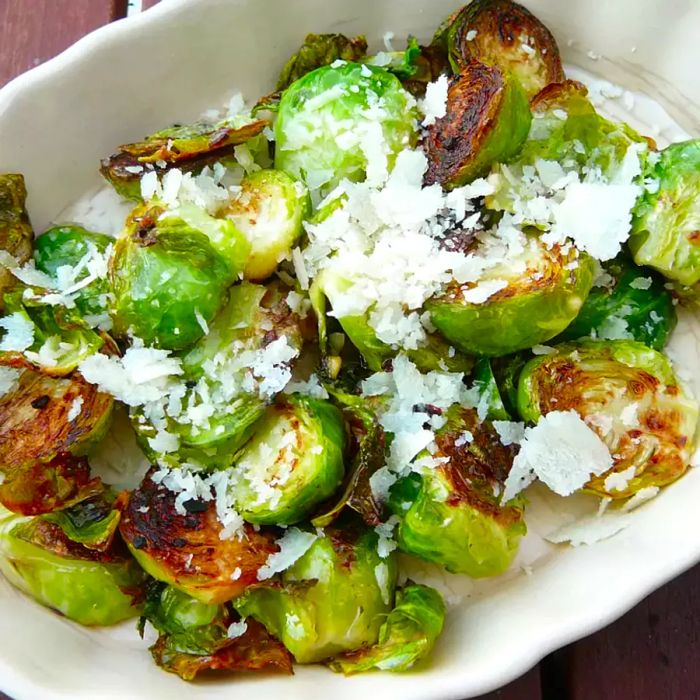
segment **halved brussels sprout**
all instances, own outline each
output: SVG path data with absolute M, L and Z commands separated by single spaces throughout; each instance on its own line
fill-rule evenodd
M 255 434 L 237 456 L 235 470 L 238 480 L 235 489 L 236 508 L 246 521 L 257 524 L 289 525 L 305 519 L 319 503 L 332 496 L 342 482 L 344 473 L 343 456 L 345 440 L 345 428 L 341 412 L 330 402 L 301 395 L 289 395 L 279 398 L 267 411 L 256 427 Z
M 34 236 L 25 205 L 27 196 L 24 178 L 21 174 L 0 174 L 0 251 L 6 251 L 21 265 L 25 263 L 32 257 L 32 243 Z M 4 293 L 16 285 L 16 280 L 9 270 L 0 265 L 0 311 L 3 307 L 2 298 Z
M 83 455 L 105 435 L 109 425 L 113 403 L 111 396 L 100 393 L 76 374 L 69 378 L 55 379 L 30 370 L 24 370 L 10 390 L 0 397 L 0 472 L 6 477 L 0 486 L 0 501 L 14 511 L 30 514 L 47 512 L 102 490 L 98 480 L 90 480 L 88 463 L 74 459 Z
M 50 291 L 44 289 L 40 295 L 30 288 L 23 290 L 17 289 L 5 295 L 5 311 L 7 316 L 0 320 L 2 343 L 0 354 L 0 364 L 23 365 L 38 368 L 45 374 L 58 377 L 70 374 L 82 361 L 102 348 L 106 338 L 91 329 L 76 310 L 60 304 L 54 304 L 46 297 L 51 295 Z
M 221 539 L 223 527 L 218 518 L 214 501 L 187 500 L 178 507 L 176 503 L 177 495 L 164 486 L 153 481 L 151 471 L 140 487 L 131 494 L 122 516 L 120 531 L 134 557 L 147 573 L 204 603 L 213 605 L 227 601 L 244 592 L 249 586 L 258 583 L 257 572 L 266 562 L 269 555 L 277 551 L 274 535 L 247 526 L 240 540 L 237 536 Z
M 326 530 L 302 557 L 281 574 L 281 581 L 250 589 L 232 604 L 243 617 L 252 617 L 262 623 L 270 633 L 281 640 L 299 663 L 313 663 L 347 651 L 373 644 L 377 641 L 381 625 L 393 606 L 397 571 L 393 553 L 381 560 L 377 552 L 378 538 L 375 532 L 346 526 Z
M 447 94 L 446 115 L 427 128 L 423 145 L 429 164 L 424 179 L 426 184 L 438 183 L 449 189 L 466 184 L 488 172 L 493 163 L 506 162 L 516 155 L 527 138 L 532 118 L 526 94 L 516 79 L 496 66 L 488 66 L 473 60 L 464 69 L 461 74 L 450 81 Z
M 181 206 L 177 216 L 163 217 L 164 210 L 158 206 L 137 208 L 132 214 L 125 230 L 116 242 L 110 266 L 110 278 L 115 298 L 112 311 L 115 332 L 123 336 L 132 335 L 142 339 L 146 345 L 175 350 L 188 347 L 205 335 L 205 330 L 225 301 L 226 290 L 242 270 L 250 249 L 249 244 L 230 222 L 215 220 L 201 212 L 201 221 L 188 222 Z M 235 251 L 231 257 L 225 254 L 230 250 Z
M 369 402 L 361 397 L 347 394 L 331 389 L 330 393 L 335 401 L 342 408 L 351 439 L 349 452 L 351 456 L 350 466 L 347 471 L 340 497 L 324 507 L 310 522 L 316 527 L 328 527 L 347 507 L 357 512 L 366 524 L 373 527 L 382 523 L 382 509 L 373 496 L 370 483 L 370 476 L 385 465 L 386 436 Z
M 347 63 L 336 67 L 327 66 L 314 70 L 293 83 L 283 94 L 275 127 L 276 146 L 275 167 L 305 182 L 312 192 L 319 191 L 322 196 L 330 192 L 342 178 L 358 181 L 366 177 L 384 179 L 400 151 L 416 143 L 416 115 L 414 98 L 405 91 L 396 77 L 380 68 L 354 63 Z
M 276 91 L 284 91 L 297 80 L 315 69 L 332 64 L 337 60 L 352 62 L 361 60 L 367 54 L 367 42 L 365 37 L 361 35 L 351 39 L 342 34 L 315 34 L 311 33 L 306 36 L 303 44 L 296 53 L 289 58 L 277 80 Z
M 424 468 L 420 474 L 413 474 L 398 481 L 390 491 L 389 507 L 400 520 L 397 540 L 402 551 L 442 565 L 449 571 L 475 577 L 494 576 L 506 570 L 517 553 L 520 540 L 526 531 L 522 504 L 516 500 L 501 505 L 501 494 L 516 452 L 515 446 L 504 446 L 490 421 L 480 421 L 475 410 L 454 406 L 446 412 L 447 424 L 436 433 L 437 450 L 432 456 L 438 460 L 437 466 Z M 430 456 L 426 453 L 418 458 Z
M 101 161 L 100 172 L 121 196 L 137 201 L 141 200 L 140 180 L 146 172 L 153 171 L 164 174 L 169 169 L 176 167 L 187 172 L 199 172 L 207 166 L 232 155 L 236 145 L 242 144 L 259 135 L 268 124 L 267 120 L 257 120 L 241 126 L 234 120 L 225 119 L 216 123 L 200 122 L 190 125 L 168 128 L 148 136 L 144 141 L 120 146 L 117 153 Z
M 648 188 L 638 203 L 633 221 L 633 231 L 629 244 L 637 264 L 649 266 L 661 272 L 664 276 L 685 286 L 691 286 L 700 281 L 700 139 L 670 145 L 655 158 L 650 158 L 646 175 L 654 186 Z
M 221 671 L 261 670 L 293 673 L 291 656 L 281 643 L 269 636 L 264 627 L 253 620 L 240 622 L 236 613 L 227 605 L 209 605 L 196 600 L 173 588 L 156 581 L 150 586 L 139 626 L 142 636 L 146 620 L 159 632 L 159 639 L 150 649 L 157 665 L 167 671 L 175 673 L 185 680 L 192 680 L 202 671 L 214 670 Z
M 665 288 L 663 283 L 654 272 L 637 267 L 624 257 L 620 256 L 604 266 L 604 270 L 610 277 L 610 285 L 594 287 L 582 307 L 578 315 L 557 340 L 562 341 L 591 337 L 603 339 L 631 339 L 639 341 L 656 350 L 662 350 L 678 320 L 672 293 Z
M 443 29 L 450 61 L 455 73 L 461 73 L 472 60 L 501 67 L 504 71 L 513 73 L 531 97 L 551 83 L 560 82 L 565 78 L 556 40 L 549 30 L 531 13 L 522 5 L 506 0 L 473 0 L 452 18 L 447 29 Z
M 478 284 L 458 285 L 453 283 L 442 296 L 431 299 L 426 305 L 430 312 L 432 322 L 441 334 L 465 353 L 487 356 L 501 356 L 545 342 L 564 330 L 575 318 L 589 294 L 594 278 L 594 262 L 587 254 L 578 252 L 572 245 L 567 251 L 555 245 L 550 250 L 533 232 L 528 232 L 522 252 L 486 270 Z M 475 294 L 480 295 L 479 285 L 491 285 L 497 290 L 478 303 L 467 301 Z
M 305 186 L 282 171 L 264 169 L 250 173 L 242 180 L 240 193 L 219 215 L 231 220 L 246 237 L 251 245 L 251 252 L 243 273 L 245 278 L 251 280 L 264 280 L 274 272 L 281 261 L 290 258 L 292 249 L 302 233 L 302 221 L 309 212 L 310 205 L 308 192 Z
M 89 231 L 80 226 L 71 224 L 51 227 L 34 241 L 34 258 L 37 269 L 56 279 L 67 272 L 73 282 L 77 283 L 82 281 L 91 274 L 89 267 L 93 253 L 104 255 L 115 239 L 106 235 Z M 97 278 L 78 291 L 75 296 L 75 303 L 78 310 L 83 316 L 95 316 L 104 314 L 108 307 L 109 284 L 106 278 Z
M 349 675 L 376 669 L 395 672 L 408 670 L 417 662 L 430 654 L 442 630 L 446 614 L 446 607 L 441 595 L 435 589 L 423 585 L 411 584 L 396 591 L 396 605 L 380 629 L 378 642 L 372 646 L 346 653 L 331 660 L 328 664 L 332 670 Z
M 70 619 L 84 625 L 111 625 L 136 616 L 139 612 L 141 595 L 146 576 L 124 548 L 116 544 L 107 551 L 101 552 L 85 547 L 70 540 L 59 526 L 42 517 L 27 518 L 10 514 L 0 509 L 0 570 L 9 582 L 43 605 L 55 609 Z
M 363 315 L 355 315 L 336 317 L 342 329 L 372 371 L 381 371 L 388 361 L 402 351 L 423 371 L 444 370 L 455 372 L 468 372 L 472 369 L 474 362 L 472 358 L 454 350 L 443 337 L 436 333 L 427 333 L 425 344 L 415 349 L 403 350 L 395 348 L 379 339 L 376 332 L 368 321 L 372 308 Z M 327 268 L 316 277 L 311 288 L 310 295 L 319 324 L 319 336 L 324 338 L 326 331 L 326 296 L 332 306 L 335 299 L 346 292 L 351 283 L 348 279 Z M 320 350 L 325 351 L 323 343 Z
M 479 406 L 483 402 L 487 409 L 486 417 L 490 420 L 511 420 L 511 417 L 506 407 L 503 399 L 489 358 L 480 358 L 475 365 L 472 377 L 474 385 L 479 389 Z
M 525 366 L 519 379 L 518 408 L 524 420 L 534 422 L 551 411 L 575 410 L 607 445 L 614 460 L 612 470 L 590 480 L 586 487 L 587 492 L 616 499 L 629 497 L 642 488 L 665 485 L 679 478 L 686 470 L 693 451 L 693 443 L 698 417 L 698 404 L 684 393 L 667 358 L 660 353 L 634 341 L 588 341 L 558 346 L 555 353 L 534 358 Z

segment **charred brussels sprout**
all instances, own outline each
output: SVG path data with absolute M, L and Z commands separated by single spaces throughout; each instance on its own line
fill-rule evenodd
M 235 489 L 236 507 L 246 521 L 257 524 L 293 524 L 306 518 L 318 504 L 332 496 L 342 481 L 344 473 L 343 460 L 345 429 L 342 415 L 336 407 L 324 400 L 290 394 L 282 398 L 269 408 L 256 427 L 254 435 L 238 456 L 235 467 L 238 479 Z
M 455 406 L 448 410 L 446 425 L 436 433 L 437 452 L 432 457 L 448 460 L 398 481 L 390 492 L 389 506 L 399 519 L 397 540 L 402 551 L 442 565 L 449 571 L 476 577 L 497 575 L 506 570 L 516 555 L 520 540 L 526 531 L 522 505 L 516 501 L 500 504 L 500 495 L 514 459 L 515 447 L 503 445 L 491 423 L 479 420 L 476 411 Z
M 315 34 L 311 33 L 306 36 L 304 43 L 299 49 L 286 63 L 279 77 L 276 88 L 278 92 L 285 90 L 297 80 L 315 69 L 329 65 L 337 60 L 342 60 L 350 62 L 358 61 L 366 55 L 367 49 L 367 42 L 364 36 L 358 36 L 352 39 L 342 34 Z
M 512 73 L 531 97 L 550 84 L 564 80 L 564 74 L 557 44 L 551 32 L 531 13 L 523 6 L 508 0 L 474 0 L 455 15 L 442 31 L 451 64 L 455 73 L 461 73 L 473 59 L 487 64 L 500 66 L 504 71 Z
M 395 76 L 382 69 L 354 63 L 348 63 L 337 67 L 326 66 L 309 73 L 292 84 L 283 94 L 275 127 L 276 145 L 275 167 L 305 182 L 310 190 L 327 194 L 343 177 L 355 181 L 384 176 L 393 166 L 397 153 L 416 143 L 416 120 L 415 101 Z
M 234 606 L 243 617 L 252 617 L 261 622 L 271 634 L 280 639 L 299 663 L 313 663 L 341 653 L 376 643 L 385 616 L 392 610 L 397 572 L 393 555 L 381 560 L 377 552 L 377 535 L 371 531 L 352 531 L 347 528 L 329 529 L 315 541 L 305 554 L 281 574 L 281 582 L 249 589 L 243 596 L 234 601 Z
M 138 490 L 132 493 L 125 508 L 120 525 L 121 534 L 135 558 L 145 571 L 158 580 L 173 586 L 203 603 L 214 605 L 227 601 L 244 592 L 248 586 L 258 583 L 257 572 L 271 554 L 277 551 L 274 536 L 247 526 L 239 535 L 225 532 L 218 518 L 214 502 L 182 498 L 176 503 L 177 495 L 161 484 L 155 483 L 149 473 Z M 225 473 L 220 488 L 225 489 Z
M 698 416 L 698 404 L 685 394 L 665 356 L 636 341 L 590 341 L 560 345 L 555 353 L 533 359 L 523 369 L 519 382 L 518 408 L 524 420 L 534 422 L 551 411 L 575 410 L 607 445 L 614 460 L 612 469 L 599 477 L 594 477 L 585 487 L 589 492 L 617 499 L 629 497 L 642 488 L 663 486 L 677 479 L 686 471 L 692 451 Z
M 18 371 L 16 381 L 0 399 L 0 471 L 5 477 L 0 486 L 0 502 L 13 511 L 29 514 L 44 513 L 80 500 L 101 490 L 99 480 L 91 479 L 87 462 L 79 458 L 102 439 L 108 429 L 113 403 L 111 396 L 100 393 L 78 375 L 59 379 L 47 377 L 31 370 Z
M 396 605 L 380 629 L 378 642 L 372 646 L 346 653 L 331 660 L 328 665 L 335 671 L 348 675 L 371 670 L 403 671 L 409 669 L 417 662 L 430 654 L 442 630 L 446 614 L 446 608 L 442 597 L 435 589 L 422 585 L 412 584 L 396 591 Z
M 637 264 L 649 266 L 659 271 L 666 277 L 684 286 L 693 286 L 700 280 L 700 139 L 671 145 L 654 158 L 650 157 L 647 175 L 653 184 L 653 188 L 647 190 L 637 205 L 633 223 L 633 232 L 629 244 Z
M 186 680 L 193 680 L 200 672 L 210 670 L 225 671 L 260 670 L 292 673 L 291 656 L 281 643 L 268 635 L 263 626 L 253 620 L 241 622 L 228 605 L 209 605 L 196 600 L 176 589 L 160 583 L 152 583 L 149 589 L 140 626 L 142 634 L 146 620 L 159 632 L 159 639 L 150 649 L 157 665 L 167 671 L 175 673 Z
M 521 252 L 489 268 L 476 286 L 452 286 L 440 297 L 434 298 L 427 303 L 432 322 L 441 334 L 463 352 L 475 355 L 498 356 L 509 354 L 549 340 L 566 328 L 575 318 L 587 297 L 593 283 L 594 267 L 592 258 L 572 247 L 565 253 L 557 245 L 549 249 L 535 236 L 528 233 Z M 490 292 L 489 284 L 498 290 L 483 298 L 480 293 L 480 284 Z
M 663 349 L 677 320 L 673 297 L 655 273 L 639 268 L 621 256 L 605 265 L 604 269 L 609 277 L 605 286 L 594 287 L 573 323 L 559 336 L 558 340 L 575 340 L 586 337 L 605 339 L 631 339 L 639 341 L 656 350 Z
M 99 256 L 105 256 L 114 241 L 110 236 L 89 231 L 77 225 L 64 225 L 50 228 L 34 241 L 34 256 L 36 268 L 58 281 L 62 278 L 67 278 L 74 284 L 82 282 L 94 274 L 90 268 Z M 75 304 L 79 312 L 85 317 L 98 316 L 106 313 L 108 306 L 109 285 L 105 277 L 97 277 L 79 290 L 75 299 Z
M 468 183 L 488 172 L 493 163 L 506 162 L 516 155 L 527 137 L 532 119 L 526 94 L 516 80 L 496 66 L 489 66 L 475 61 L 468 64 L 460 75 L 452 79 L 448 88 L 446 115 L 427 128 L 424 147 L 429 163 L 425 178 L 426 184 L 438 183 L 448 189 Z
M 0 250 L 8 253 L 21 265 L 25 263 L 32 257 L 32 242 L 34 235 L 25 206 L 27 194 L 23 175 L 18 174 L 0 174 Z M 4 293 L 16 285 L 16 281 L 11 272 L 0 265 L 0 311 L 3 307 L 2 298 Z
M 268 124 L 266 120 L 259 120 L 240 126 L 233 120 L 224 120 L 216 123 L 200 122 L 195 124 L 168 128 L 148 136 L 144 141 L 120 146 L 117 153 L 102 161 L 100 171 L 103 176 L 121 196 L 137 201 L 141 200 L 140 179 L 148 172 L 164 173 L 169 169 L 176 167 L 186 172 L 198 172 L 224 158 L 232 156 L 235 146 L 242 144 L 259 135 Z M 155 170 L 157 164 L 166 166 Z
M 146 576 L 124 548 L 117 543 L 107 551 L 99 552 L 70 540 L 59 526 L 42 517 L 31 518 L 16 516 L 0 509 L 0 570 L 11 583 L 43 605 L 55 609 L 70 619 L 85 625 L 111 625 L 136 616 L 139 611 L 139 600 Z
M 264 280 L 272 274 L 282 260 L 289 259 L 292 249 L 302 233 L 302 222 L 309 210 L 309 199 L 306 187 L 283 172 L 272 170 L 258 170 L 245 177 L 241 183 L 241 191 L 222 214 L 231 220 L 250 242 L 251 252 L 244 270 L 244 278 L 251 280 Z
M 124 336 L 131 334 L 143 340 L 146 345 L 176 350 L 188 347 L 205 335 L 205 325 L 211 322 L 225 300 L 226 290 L 243 268 L 249 252 L 249 244 L 231 223 L 212 219 L 202 212 L 202 221 L 186 221 L 184 211 L 179 213 L 183 218 L 171 216 L 163 218 L 163 210 L 158 206 L 137 209 L 132 215 L 125 231 L 117 241 L 110 265 L 110 278 L 115 297 L 112 310 L 115 333 Z

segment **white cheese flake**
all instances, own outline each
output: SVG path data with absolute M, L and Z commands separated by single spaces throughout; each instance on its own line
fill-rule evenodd
M 74 420 L 81 414 L 84 401 L 83 396 L 79 396 L 74 399 L 68 412 L 66 416 L 67 420 L 70 422 Z
M 624 470 L 611 472 L 604 481 L 604 488 L 608 491 L 623 491 L 628 487 L 629 483 L 636 473 L 636 467 L 633 465 Z
M 268 555 L 266 563 L 258 569 L 257 576 L 259 581 L 267 580 L 277 573 L 284 571 L 290 567 L 308 551 L 318 537 L 318 534 L 305 532 L 295 527 L 290 527 L 277 542 L 280 551 Z
M 650 486 L 642 488 L 638 491 L 622 506 L 621 511 L 624 512 L 628 512 L 635 509 L 644 503 L 656 497 L 660 490 L 659 486 Z
M 424 115 L 422 125 L 425 127 L 435 124 L 436 120 L 445 116 L 447 112 L 448 86 L 449 86 L 447 75 L 441 75 L 436 81 L 428 83 L 424 99 L 419 102 L 419 106 Z
M 240 620 L 242 621 L 235 622 L 229 625 L 227 632 L 227 637 L 230 639 L 234 639 L 242 636 L 246 632 L 248 628 L 247 624 L 245 620 Z
M 0 366 L 0 397 L 12 391 L 16 386 L 22 373 L 22 370 L 4 366 Z
M 34 325 L 29 318 L 20 312 L 16 312 L 0 319 L 0 328 L 5 331 L 0 342 L 0 351 L 5 352 L 23 352 L 33 345 L 34 341 Z

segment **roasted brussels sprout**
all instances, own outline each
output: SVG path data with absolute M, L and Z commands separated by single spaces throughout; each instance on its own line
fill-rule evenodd
M 59 526 L 43 517 L 20 517 L 0 509 L 0 570 L 8 581 L 43 605 L 55 609 L 70 619 L 85 625 L 111 625 L 136 616 L 139 612 L 139 601 L 146 576 L 124 548 L 116 542 L 109 550 L 101 552 L 81 545 L 71 540 Z
M 430 300 L 426 305 L 430 312 L 432 322 L 441 334 L 463 352 L 475 355 L 498 356 L 509 354 L 549 340 L 567 327 L 578 314 L 590 291 L 594 276 L 594 263 L 590 257 L 572 247 L 567 251 L 555 245 L 550 250 L 533 232 L 528 232 L 521 252 L 488 269 L 477 285 L 451 285 L 442 296 Z M 480 288 L 485 290 L 485 296 L 481 294 Z
M 374 527 L 381 523 L 382 509 L 373 496 L 370 483 L 370 476 L 385 465 L 386 436 L 369 402 L 361 397 L 355 396 L 332 390 L 333 399 L 341 406 L 351 438 L 349 452 L 351 460 L 339 498 L 321 508 L 321 512 L 315 515 L 311 522 L 315 527 L 327 527 L 348 507 L 360 515 L 366 524 Z
M 402 551 L 442 565 L 449 571 L 476 577 L 497 575 L 506 570 L 517 552 L 520 539 L 526 532 L 522 504 L 515 500 L 502 505 L 499 498 L 516 454 L 515 446 L 504 446 L 490 421 L 480 421 L 475 410 L 454 406 L 447 410 L 445 426 L 436 432 L 437 450 L 432 456 L 438 460 L 438 464 L 399 480 L 390 490 L 389 507 L 400 520 L 397 540 Z
M 247 526 L 241 536 L 226 537 L 218 517 L 215 503 L 211 500 L 182 499 L 162 484 L 154 483 L 152 472 L 148 474 L 139 488 L 131 494 L 122 516 L 120 531 L 135 558 L 145 571 L 158 580 L 169 584 L 200 601 L 212 605 L 227 601 L 244 592 L 247 587 L 258 582 L 258 570 L 277 549 L 274 536 Z
M 442 597 L 435 589 L 422 585 L 412 584 L 396 591 L 396 605 L 380 629 L 378 641 L 375 645 L 346 653 L 331 660 L 328 664 L 332 670 L 349 675 L 376 669 L 396 672 L 407 670 L 420 660 L 429 655 L 442 631 L 446 614 L 446 608 Z
M 304 43 L 295 54 L 289 58 L 279 77 L 276 87 L 277 92 L 285 90 L 297 80 L 316 69 L 333 63 L 338 60 L 352 62 L 361 60 L 367 53 L 367 42 L 365 37 L 361 35 L 351 39 L 342 34 L 315 34 L 311 33 L 306 36 Z
M 443 38 L 454 73 L 461 73 L 473 59 L 489 65 L 497 65 L 517 78 L 530 98 L 551 83 L 560 82 L 565 78 L 556 41 L 550 31 L 531 13 L 522 5 L 506 0 L 473 0 L 449 20 L 448 26 L 439 31 Z
M 489 420 L 510 420 L 511 417 L 506 407 L 503 399 L 489 358 L 480 358 L 474 366 L 473 381 L 479 392 L 479 406 L 484 405 L 486 416 Z
M 308 213 L 310 205 L 306 187 L 283 172 L 265 169 L 252 172 L 243 179 L 240 192 L 221 214 L 232 221 L 248 240 L 251 246 L 251 252 L 244 270 L 244 278 L 251 280 L 264 280 L 274 272 L 281 261 L 290 258 L 292 249 L 302 233 L 302 221 Z
M 5 251 L 11 255 L 18 264 L 22 265 L 30 259 L 32 254 L 32 242 L 34 235 L 25 206 L 27 194 L 23 176 L 19 174 L 0 174 L 0 251 Z M 4 293 L 16 285 L 16 280 L 9 270 L 0 265 L 0 312 L 3 308 L 2 298 Z
M 281 582 L 250 589 L 233 603 L 239 614 L 259 620 L 270 633 L 281 640 L 299 663 L 313 663 L 341 653 L 376 643 L 385 616 L 393 607 L 396 578 L 396 563 L 392 554 L 382 560 L 377 553 L 378 538 L 374 531 L 328 528 L 295 563 L 281 574 Z
M 78 375 L 60 379 L 47 377 L 31 370 L 23 370 L 9 391 L 0 397 L 0 471 L 5 477 L 0 486 L 0 502 L 14 511 L 26 514 L 44 513 L 83 499 L 102 490 L 99 480 L 91 479 L 87 462 L 76 458 L 83 455 L 105 435 L 109 425 L 113 402 L 110 396 L 100 393 Z
M 32 366 L 51 376 L 64 376 L 71 373 L 82 361 L 99 350 L 104 345 L 105 339 L 88 325 L 76 310 L 60 304 L 52 304 L 51 293 L 43 289 L 41 295 L 31 288 L 17 289 L 5 295 L 5 317 L 0 319 L 0 327 L 3 331 L 0 343 L 0 364 L 8 364 Z
M 242 144 L 259 135 L 268 124 L 267 120 L 258 120 L 242 125 L 235 124 L 235 119 L 214 123 L 200 122 L 193 125 L 177 126 L 154 133 L 141 142 L 120 146 L 117 153 L 102 161 L 100 171 L 103 176 L 121 196 L 137 201 L 141 200 L 140 179 L 148 172 L 165 173 L 168 169 L 176 167 L 184 171 L 199 172 L 205 167 L 232 155 L 236 145 Z
M 67 280 L 72 284 L 82 283 L 86 285 L 76 291 L 74 302 L 82 317 L 94 317 L 106 314 L 108 307 L 109 286 L 106 277 L 99 276 L 90 268 L 95 262 L 97 256 L 106 255 L 110 246 L 115 241 L 109 236 L 89 231 L 78 225 L 63 225 L 50 228 L 34 241 L 34 257 L 36 268 L 57 281 Z M 65 287 L 60 283 L 59 288 Z M 95 277 L 87 281 L 88 277 Z
M 695 285 L 700 279 L 700 139 L 670 145 L 654 158 L 650 156 L 647 175 L 652 186 L 647 188 L 637 205 L 633 223 L 633 231 L 629 244 L 637 264 L 649 266 L 661 272 L 664 276 L 685 286 Z
M 336 318 L 350 341 L 362 356 L 368 367 L 373 371 L 380 371 L 388 360 L 396 356 L 400 350 L 379 339 L 376 332 L 369 323 L 370 310 L 363 315 L 350 315 Z M 403 351 L 423 372 L 447 368 L 451 372 L 469 372 L 473 366 L 473 359 L 455 350 L 442 336 L 436 333 L 426 333 L 426 342 L 420 347 Z M 319 337 L 325 336 L 326 318 L 327 313 L 325 301 L 326 296 L 331 303 L 346 291 L 351 282 L 328 268 L 324 270 L 315 278 L 310 294 L 319 324 Z M 321 350 L 325 349 L 321 342 Z
M 487 173 L 494 163 L 506 162 L 516 155 L 527 137 L 532 119 L 526 94 L 516 80 L 496 66 L 490 66 L 474 61 L 466 65 L 460 76 L 450 80 L 447 94 L 446 115 L 428 127 L 423 144 L 429 163 L 424 179 L 426 184 L 438 183 L 448 189 L 465 184 Z
M 385 179 L 398 153 L 416 142 L 416 115 L 414 98 L 404 90 L 397 78 L 381 68 L 353 63 L 347 63 L 336 67 L 326 66 L 305 75 L 286 90 L 282 98 L 275 127 L 276 144 L 275 167 L 305 182 L 311 191 L 326 195 L 343 178 L 358 181 L 367 177 L 372 181 Z
M 343 456 L 345 440 L 345 428 L 342 415 L 334 405 L 327 401 L 299 395 L 290 395 L 279 398 L 267 411 L 257 425 L 253 437 L 242 449 L 236 460 L 235 471 L 236 476 L 235 497 L 236 508 L 248 523 L 288 525 L 304 520 L 317 505 L 332 496 L 341 483 L 344 475 Z
M 213 219 L 202 212 L 192 218 L 180 208 L 177 216 L 163 216 L 164 212 L 159 206 L 137 208 L 132 214 L 126 228 L 116 243 L 110 266 L 110 280 L 115 297 L 111 311 L 116 334 L 124 336 L 131 334 L 141 339 L 146 345 L 175 350 L 187 348 L 205 335 L 205 330 L 225 301 L 226 290 L 245 266 L 250 248 L 249 244 L 231 222 Z
M 639 341 L 656 350 L 663 349 L 677 320 L 673 296 L 654 272 L 637 267 L 624 257 L 620 256 L 604 266 L 604 270 L 609 276 L 609 282 L 606 286 L 594 287 L 571 325 L 558 337 L 558 341 L 575 340 L 586 337 L 605 339 L 631 339 Z
M 698 416 L 698 404 L 685 394 L 665 356 L 635 341 L 620 340 L 616 341 L 586 341 L 558 346 L 554 353 L 534 358 L 526 364 L 520 376 L 518 394 L 518 408 L 524 420 L 534 422 L 551 411 L 575 410 L 607 445 L 614 460 L 612 470 L 590 480 L 585 489 L 589 492 L 616 499 L 629 497 L 642 488 L 663 486 L 678 478 L 686 471 L 692 451 Z
M 142 635 L 146 621 L 150 622 L 159 633 L 159 639 L 150 649 L 157 665 L 167 671 L 175 673 L 186 680 L 193 680 L 201 671 L 212 670 L 223 671 L 260 670 L 292 673 L 292 661 L 289 653 L 280 642 L 270 637 L 263 626 L 253 620 L 242 622 L 228 605 L 209 605 L 196 600 L 175 589 L 158 582 L 150 585 L 140 625 Z

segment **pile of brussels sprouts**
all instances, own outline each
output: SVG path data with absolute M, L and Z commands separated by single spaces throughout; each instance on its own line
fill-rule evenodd
M 447 609 L 438 591 L 400 577 L 399 552 L 472 577 L 496 576 L 510 567 L 525 531 L 526 497 L 502 498 L 524 431 L 552 411 L 575 411 L 608 447 L 613 467 L 584 484 L 582 491 L 620 504 L 640 493 L 651 495 L 686 472 L 699 413 L 662 352 L 676 323 L 676 304 L 700 300 L 700 142 L 675 143 L 662 151 L 624 124 L 614 124 L 597 113 L 581 84 L 566 79 L 554 37 L 528 10 L 508 0 L 475 0 L 446 19 L 426 47 L 410 37 L 406 50 L 368 54 L 365 38 L 313 33 L 284 67 L 275 90 L 248 113 L 167 128 L 104 159 L 100 173 L 134 207 L 117 239 L 66 222 L 35 237 L 25 208 L 26 192 L 22 175 L 0 174 L 0 569 L 8 581 L 44 605 L 83 625 L 112 625 L 136 616 L 159 633 L 151 650 L 157 665 L 190 681 L 202 671 L 292 671 L 292 663 L 323 663 L 339 673 L 406 670 L 430 654 L 443 627 Z M 482 299 L 453 279 L 420 308 L 425 338 L 413 348 L 382 341 L 367 314 L 334 312 L 353 280 L 303 266 L 309 228 L 344 212 L 343 183 L 383 184 L 407 148 L 425 155 L 424 186 L 450 192 L 485 177 L 495 186 L 475 204 L 482 228 L 441 231 L 446 248 L 463 258 L 485 249 L 485 227 L 495 226 L 529 198 L 528 179 L 544 159 L 579 173 L 612 173 L 637 146 L 641 165 L 629 239 L 614 258 L 602 262 L 571 244 L 550 243 L 537 221 L 521 223 L 522 248 L 484 271 L 481 281 L 495 290 Z M 386 467 L 399 451 L 398 433 L 385 422 L 391 395 L 361 390 L 368 378 L 388 375 L 401 364 L 436 380 L 457 376 L 469 400 L 413 405 L 404 419 L 419 414 L 430 437 L 399 469 Z M 125 404 L 138 442 L 152 466 L 136 489 L 117 491 L 91 472 L 90 458 Z M 420 115 L 443 89 L 444 112 L 420 123 Z

